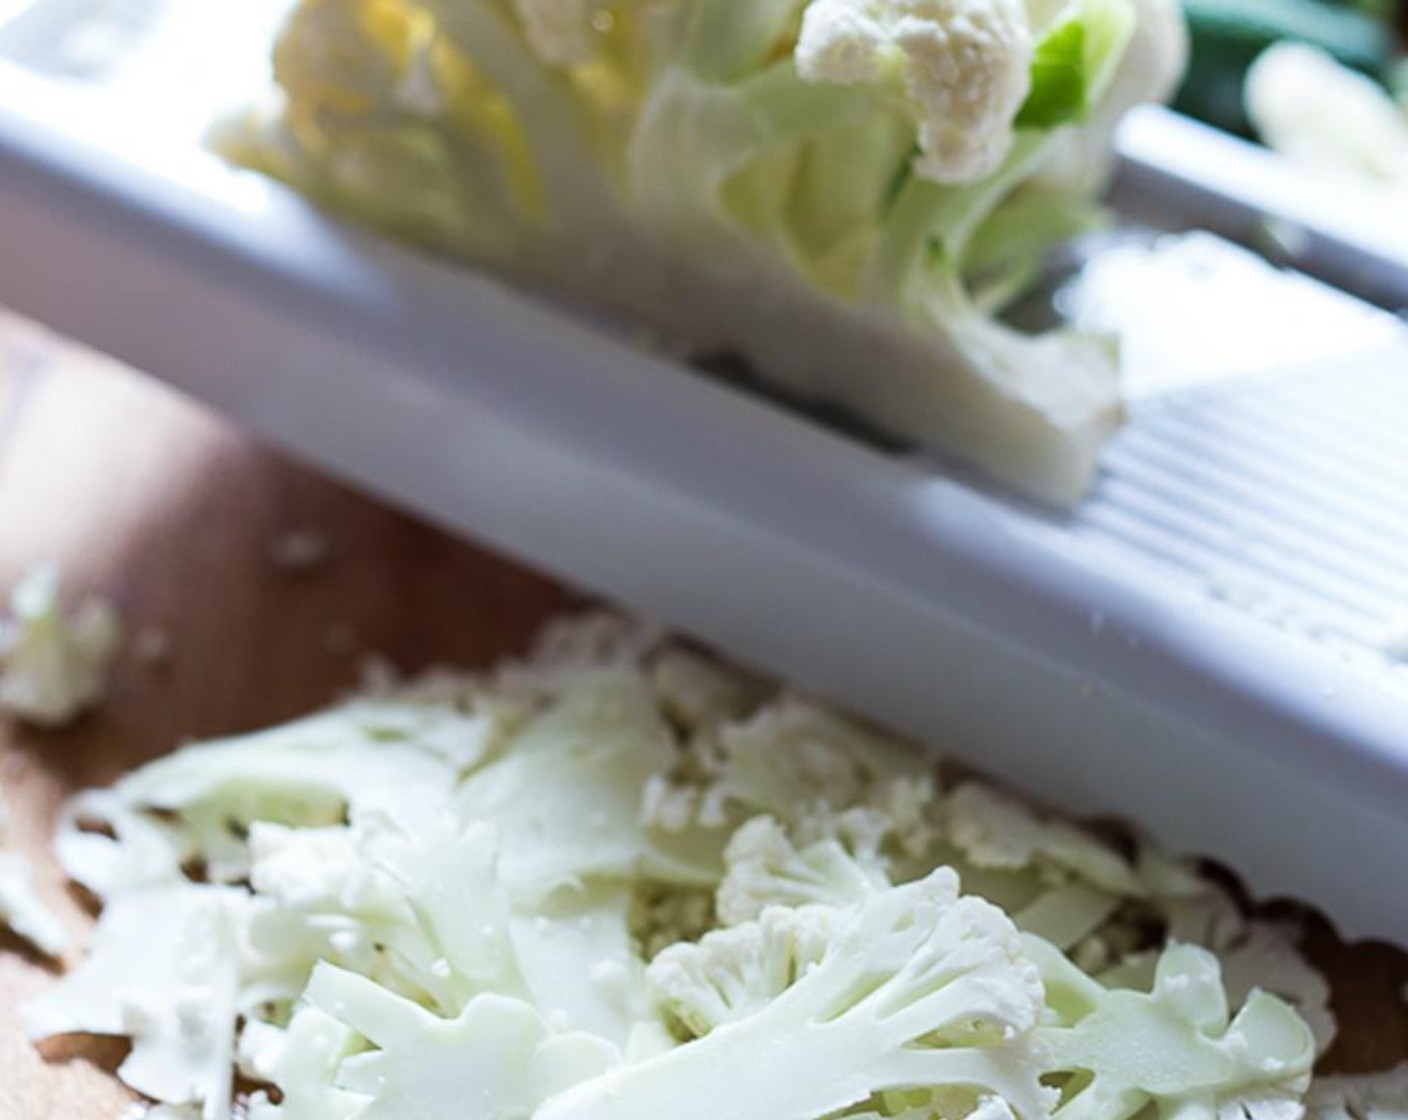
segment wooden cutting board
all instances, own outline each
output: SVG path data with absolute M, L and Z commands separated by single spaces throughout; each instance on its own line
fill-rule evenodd
M 408 671 L 436 662 L 478 666 L 521 648 L 544 617 L 577 601 L 564 588 L 297 466 L 163 387 L 0 313 L 0 590 L 31 564 L 48 559 L 61 565 L 73 593 L 96 589 L 114 601 L 132 634 L 160 633 L 169 644 L 169 660 L 149 665 L 127 643 L 105 705 L 69 730 L 40 734 L 0 724 L 0 777 L 16 817 L 11 839 L 35 859 L 42 894 L 79 934 L 89 919 L 48 854 L 47 839 L 61 799 L 79 788 L 104 783 L 186 739 L 238 731 L 280 721 L 323 704 L 355 683 L 362 655 L 375 651 Z M 108 1074 L 122 1056 L 122 1045 L 91 1039 L 65 1040 L 38 1052 L 22 1037 L 17 1004 L 53 981 L 56 970 L 0 934 L 0 1120 L 116 1120 L 132 1102 Z M 1314 950 L 1335 978 L 1344 1028 L 1333 1064 L 1349 1068 L 1378 1068 L 1408 1054 L 1408 1024 L 1402 1001 L 1408 958 L 1384 947 L 1346 948 L 1321 929 Z M 300 573 L 273 563 L 271 549 L 284 533 L 310 528 L 330 544 L 327 561 Z M 1364 883 L 1365 890 L 1403 890 L 1401 883 Z

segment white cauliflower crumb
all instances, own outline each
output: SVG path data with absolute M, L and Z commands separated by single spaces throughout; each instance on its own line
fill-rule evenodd
M 401 681 L 401 674 L 389 657 L 379 653 L 367 653 L 358 664 L 359 693 L 369 698 L 384 697 L 394 692 Z
M 1029 91 L 1033 43 L 1025 5 L 1014 0 L 813 0 L 804 13 L 796 53 L 797 72 L 806 80 L 846 85 L 900 81 L 918 119 L 920 155 L 913 166 L 917 175 L 942 183 L 970 183 L 994 172 L 1007 154 L 1013 141 L 1013 122 Z
M 323 566 L 330 560 L 332 553 L 332 542 L 326 533 L 314 527 L 301 527 L 281 533 L 269 544 L 269 558 L 275 566 L 290 574 L 300 574 L 313 571 Z
M 684 728 L 693 730 L 708 724 L 745 717 L 760 698 L 760 686 L 740 672 L 704 656 L 681 649 L 666 649 L 651 664 L 651 683 L 667 714 Z
M 140 663 L 149 668 L 157 668 L 169 663 L 172 653 L 172 645 L 170 636 L 164 629 L 148 626 L 139 631 L 134 639 L 133 650 Z
M 337 656 L 348 656 L 356 650 L 358 642 L 356 630 L 349 622 L 338 622 L 330 625 L 325 629 L 322 638 L 323 647 L 330 654 Z
M 100 699 L 107 679 L 109 667 L 120 641 L 120 623 L 113 609 L 101 600 L 89 599 L 68 615 L 61 610 L 59 574 L 53 566 L 46 565 L 30 570 L 14 588 L 11 598 L 12 619 L 0 622 L 0 709 L 32 724 L 51 727 L 65 725 Z

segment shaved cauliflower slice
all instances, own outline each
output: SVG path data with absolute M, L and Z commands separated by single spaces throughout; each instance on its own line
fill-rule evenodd
M 368 1104 L 370 1097 L 336 1088 L 334 1080 L 341 1061 L 358 1050 L 353 1031 L 318 1008 L 304 1005 L 296 1012 L 286 1030 L 281 1031 L 277 1055 L 261 1073 L 279 1086 L 279 1099 L 276 1105 L 267 1091 L 259 1090 L 250 1097 L 246 1120 L 353 1120 Z
M 120 780 L 113 789 L 119 806 L 130 813 L 161 814 L 181 846 L 181 859 L 201 861 L 209 878 L 235 882 L 248 875 L 250 858 L 244 829 L 257 820 L 302 828 L 336 826 L 351 816 L 379 814 L 396 821 L 417 821 L 436 814 L 446 803 L 458 777 L 459 762 L 447 759 L 443 741 L 453 719 L 465 724 L 465 735 L 478 735 L 475 716 L 422 717 L 414 705 L 359 701 L 261 732 L 191 745 L 160 759 Z
M 237 1015 L 239 947 L 247 897 L 231 888 L 186 884 L 125 893 L 111 900 L 101 916 L 90 956 L 58 984 L 27 1005 L 24 1018 L 32 1038 L 79 1032 L 128 1037 L 133 1047 L 117 1071 L 124 1082 L 148 1096 L 174 1105 L 200 1105 L 202 1120 L 225 1120 L 229 1115 Z
M 1129 1120 L 1151 1104 L 1162 1114 L 1205 1120 L 1244 1115 L 1249 1120 L 1298 1120 L 1315 1056 L 1314 1038 L 1303 1020 L 1286 1003 L 1258 989 L 1232 1017 L 1217 956 L 1199 947 L 1173 943 L 1159 956 L 1151 992 L 1104 988 L 1040 938 L 1025 936 L 1026 952 L 1041 968 L 1048 1008 L 1060 1024 L 1042 1027 L 1037 1035 L 1049 1055 L 1050 1069 L 1083 1075 L 1055 1114 L 1056 1120 Z
M 640 819 L 641 788 L 651 777 L 668 772 L 678 760 L 677 746 L 642 675 L 629 668 L 582 672 L 564 686 L 551 705 L 519 733 L 501 758 L 472 775 L 455 793 L 452 809 L 464 821 L 486 821 L 498 827 L 500 840 L 500 875 L 516 902 L 526 905 L 589 877 L 630 878 L 644 873 L 682 883 L 712 883 L 717 875 L 714 853 L 697 853 L 647 829 Z
M 637 1028 L 652 1019 L 644 966 L 632 938 L 629 919 L 634 899 L 631 886 L 619 883 L 596 883 L 556 896 L 537 912 L 512 914 L 509 925 L 511 945 L 527 991 L 535 1005 L 555 1023 L 592 1033 L 626 1050 Z
M 339 1087 L 371 1098 L 357 1120 L 462 1120 L 470 1104 L 476 1120 L 527 1120 L 546 1099 L 613 1066 L 620 1058 L 615 1046 L 584 1032 L 555 1032 L 531 1004 L 518 999 L 492 994 L 478 995 L 453 1019 L 444 1019 L 354 973 L 321 964 L 310 983 L 307 997 L 311 1004 L 366 1038 L 376 1049 L 343 1060 L 338 1074 Z

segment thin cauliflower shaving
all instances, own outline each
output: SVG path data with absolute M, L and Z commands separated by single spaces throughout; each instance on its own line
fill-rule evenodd
M 1131 105 L 1167 95 L 1183 65 L 1184 33 L 1172 0 L 300 0 L 274 52 L 277 98 L 217 131 L 216 144 L 234 159 L 285 179 L 315 198 L 401 235 L 583 299 L 609 302 L 703 350 L 734 350 L 784 393 L 839 402 L 863 418 L 923 445 L 938 446 L 1049 500 L 1072 501 L 1089 485 L 1101 440 L 1120 419 L 1115 358 L 1109 340 L 1060 331 L 1030 337 L 1001 324 L 992 313 L 1023 290 L 1051 245 L 1090 224 L 1107 171 L 1114 124 Z
M 680 647 L 658 632 L 599 616 L 553 628 L 533 656 L 475 677 L 440 674 L 360 698 L 282 728 L 182 749 L 71 805 L 57 848 L 62 863 L 104 901 L 87 960 L 27 1008 L 35 1037 L 81 1031 L 130 1039 L 119 1077 L 189 1118 L 230 1120 L 235 1070 L 255 1086 L 240 1105 L 253 1120 L 656 1120 L 832 1120 L 1131 1120 L 1149 1108 L 1190 1120 L 1300 1120 L 1312 1061 L 1334 1031 L 1323 981 L 1298 952 L 1295 929 L 1244 917 L 1212 882 L 1137 842 L 1118 850 L 1096 834 L 1044 816 L 898 739 Z M 1383 1120 L 1347 1102 L 1349 1120 Z

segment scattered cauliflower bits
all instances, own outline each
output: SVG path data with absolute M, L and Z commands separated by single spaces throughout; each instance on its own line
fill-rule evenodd
M 12 619 L 0 619 L 0 710 L 42 727 L 65 725 L 101 698 L 111 660 L 120 640 L 120 625 L 110 606 L 98 600 L 88 600 L 69 615 L 62 610 L 58 572 L 51 566 L 41 566 L 30 571 L 13 589 L 10 604 Z
M 951 450 L 1047 499 L 1074 500 L 1090 482 L 1100 441 L 1120 418 L 1114 352 L 1108 340 L 1064 331 L 1029 337 L 1002 325 L 994 314 L 1031 282 L 1047 249 L 1094 220 L 1116 123 L 1131 105 L 1167 96 L 1183 66 L 1184 33 L 1175 0 L 503 0 L 299 0 L 274 51 L 277 101 L 218 128 L 215 143 L 229 155 L 388 230 L 589 300 L 605 300 L 634 313 L 642 324 L 711 350 L 733 350 L 786 391 L 836 401 L 899 436 Z
M 258 1087 L 244 1104 L 251 1120 L 761 1120 L 1128 1120 L 1152 1110 L 1193 1120 L 1299 1120 L 1315 1058 L 1334 1034 L 1323 982 L 1298 954 L 1296 930 L 1248 922 L 1216 886 L 1139 844 L 1130 853 L 1031 809 L 902 742 L 614 617 L 594 616 L 550 628 L 533 656 L 478 677 L 439 674 L 378 690 L 283 728 L 185 748 L 73 803 L 57 844 L 61 862 L 105 903 L 87 960 L 26 1009 L 34 1036 L 86 1030 L 130 1039 L 122 1080 L 184 1116 L 226 1120 L 235 1072 Z M 1323 1120 L 1381 1120 L 1332 1103 Z M 1330 1087 L 1325 1100 L 1357 1100 L 1370 1090 Z

